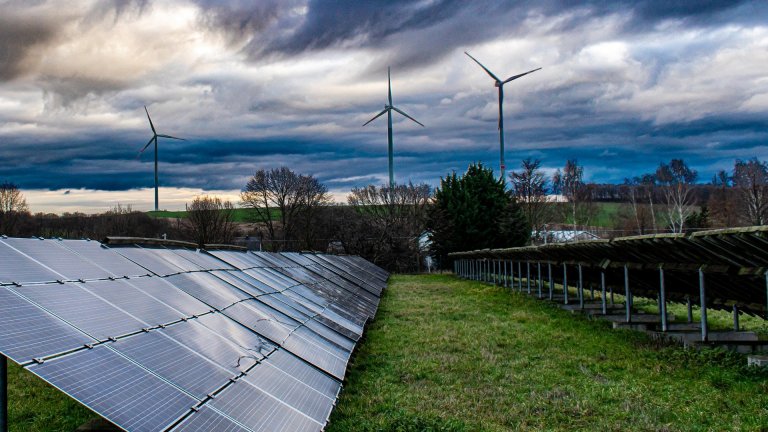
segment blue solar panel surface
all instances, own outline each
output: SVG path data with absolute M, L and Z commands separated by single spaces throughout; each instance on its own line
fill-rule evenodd
M 175 246 L 105 245 L 90 240 L 0 239 L 0 352 L 125 430 L 228 431 L 322 431 L 340 391 L 347 365 L 365 324 L 375 314 L 381 291 L 386 283 L 386 272 L 360 258 L 291 253 L 261 253 L 227 250 L 204 251 Z

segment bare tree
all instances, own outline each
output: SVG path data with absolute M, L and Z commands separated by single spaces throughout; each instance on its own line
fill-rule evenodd
M 314 177 L 310 175 L 300 175 L 298 183 L 298 208 L 294 215 L 295 219 L 295 234 L 297 238 L 301 240 L 303 249 L 318 249 L 313 247 L 317 241 L 319 210 L 332 202 L 331 197 L 328 192 L 327 187 L 321 183 Z
M 394 271 L 407 271 L 417 268 L 421 258 L 419 240 L 425 229 L 426 211 L 432 192 L 430 187 L 425 184 L 414 185 L 410 183 L 406 185 L 385 186 L 377 187 L 372 185 L 365 187 L 352 189 L 347 201 L 360 219 L 348 225 L 354 229 L 343 232 L 342 237 L 348 252 L 360 254 L 374 262 Z
M 682 233 L 685 226 L 686 219 L 694 212 L 693 201 L 693 195 L 691 194 L 692 186 L 695 182 L 697 177 L 697 172 L 689 168 L 685 162 L 681 159 L 672 159 L 669 164 L 661 163 L 656 172 L 656 177 L 662 188 L 666 202 L 667 210 L 667 218 L 673 232 L 678 233 Z
M 187 219 L 192 236 L 201 248 L 206 244 L 221 243 L 230 243 L 234 234 L 233 214 L 234 208 L 230 201 L 223 201 L 217 197 L 201 196 L 195 198 L 192 203 L 186 205 Z
M 513 196 L 519 201 L 533 232 L 532 241 L 537 241 L 546 224 L 551 221 L 552 211 L 552 207 L 547 201 L 547 182 L 546 177 L 540 168 L 541 164 L 540 160 L 534 160 L 528 158 L 522 161 L 520 171 L 514 171 L 509 175 Z
M 734 168 L 733 183 L 738 190 L 743 212 L 743 217 L 746 223 L 753 225 L 764 225 L 768 219 L 768 165 L 764 162 L 760 162 L 757 158 L 753 158 L 747 161 L 736 160 Z
M 737 225 L 739 203 L 733 188 L 733 179 L 726 170 L 720 170 L 714 175 L 710 185 L 712 189 L 707 202 L 707 206 L 709 210 L 709 218 L 713 226 L 724 227 L 732 227 Z
M 11 235 L 16 234 L 17 225 L 22 217 L 27 214 L 29 210 L 24 196 L 19 189 L 17 185 L 9 182 L 3 182 L 0 186 L 0 234 L 7 234 Z
M 634 230 L 639 234 L 645 234 L 648 229 L 656 230 L 654 203 L 655 185 L 655 175 L 648 174 L 638 177 L 626 178 L 621 188 L 621 196 L 624 201 L 629 203 L 632 217 L 634 221 Z
M 559 191 L 568 201 L 568 207 L 572 221 L 574 232 L 579 224 L 588 224 L 590 216 L 594 213 L 591 203 L 591 191 L 583 181 L 583 167 L 578 165 L 577 159 L 571 159 L 566 161 L 565 167 L 562 171 L 558 170 L 553 177 L 553 189 Z
M 326 187 L 311 175 L 300 175 L 284 166 L 269 171 L 262 169 L 256 172 L 248 182 L 244 190 L 241 194 L 241 206 L 253 209 L 259 217 L 259 221 L 264 223 L 267 229 L 270 240 L 277 241 L 272 247 L 277 250 L 287 248 L 287 240 L 296 240 L 298 234 L 303 234 L 305 241 L 312 239 L 312 234 L 306 230 L 311 230 L 314 211 L 318 206 L 327 204 L 330 200 Z M 274 220 L 273 213 L 277 213 L 278 221 Z

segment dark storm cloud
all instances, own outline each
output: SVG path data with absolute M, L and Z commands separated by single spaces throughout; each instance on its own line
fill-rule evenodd
M 4 5 L 0 18 L 0 81 L 7 81 L 23 75 L 35 66 L 37 59 L 37 50 L 54 39 L 57 35 L 61 27 L 61 23 L 49 18 L 34 18 L 14 10 L 11 5 Z
M 395 66 L 408 68 L 432 63 L 459 48 L 507 34 L 522 36 L 519 26 L 533 13 L 549 16 L 565 17 L 553 31 L 571 30 L 583 24 L 587 18 L 603 17 L 610 14 L 631 15 L 625 24 L 625 31 L 648 29 L 665 20 L 677 20 L 689 25 L 706 26 L 720 21 L 724 17 L 733 20 L 753 21 L 758 10 L 764 11 L 767 6 L 747 1 L 710 1 L 659 0 L 639 2 L 629 0 L 608 2 L 600 1 L 482 1 L 440 0 L 429 2 L 415 2 L 407 0 L 390 1 L 385 3 L 375 0 L 308 0 L 306 17 L 293 30 L 280 32 L 267 26 L 296 4 L 278 6 L 270 2 L 256 6 L 244 6 L 237 1 L 234 6 L 210 6 L 211 21 L 241 39 L 248 33 L 269 30 L 272 34 L 265 34 L 252 39 L 245 49 L 254 59 L 264 55 L 288 55 L 337 47 L 387 48 L 391 50 L 384 60 Z

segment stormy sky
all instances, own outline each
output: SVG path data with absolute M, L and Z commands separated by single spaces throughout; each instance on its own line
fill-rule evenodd
M 217 193 L 234 198 L 256 169 L 283 166 L 315 175 L 340 197 L 353 186 L 387 182 L 386 118 L 362 127 L 386 103 L 386 69 L 391 65 L 394 104 L 427 126 L 423 128 L 395 115 L 395 180 L 437 184 L 440 177 L 480 160 L 498 171 L 497 98 L 492 80 L 462 52 L 467 51 L 502 78 L 542 66 L 542 70 L 505 85 L 504 107 L 507 166 L 514 169 L 524 157 L 540 158 L 548 171 L 563 166 L 567 158 L 579 158 L 590 181 L 613 182 L 654 170 L 660 162 L 683 157 L 707 182 L 718 169 L 731 169 L 736 158 L 768 158 L 768 3 L 752 1 L 494 1 L 424 0 L 358 1 L 292 0 L 86 1 L 0 0 L 0 181 L 12 181 L 25 190 L 33 210 L 101 210 L 120 202 L 148 209 L 152 203 L 153 167 L 151 150 L 138 157 L 138 151 L 152 135 L 142 106 L 147 105 L 158 132 L 183 137 L 188 141 L 160 140 L 161 208 L 179 208 L 196 193 Z

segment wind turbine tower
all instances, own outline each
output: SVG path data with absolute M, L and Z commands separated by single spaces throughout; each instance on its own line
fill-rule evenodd
M 494 86 L 498 88 L 498 101 L 499 117 L 498 124 L 500 148 L 500 166 L 501 180 L 506 182 L 505 175 L 506 165 L 505 167 L 503 118 L 503 85 L 509 82 L 541 69 L 541 67 L 527 72 L 512 76 L 503 81 L 500 79 L 481 63 L 467 52 L 464 53 L 478 64 L 495 82 Z
M 383 110 L 363 125 L 364 126 L 370 123 L 385 113 L 388 115 L 388 151 L 389 173 L 389 183 L 390 189 L 394 187 L 393 156 L 393 138 L 392 115 L 393 110 L 423 127 L 424 125 L 393 105 L 392 98 L 390 69 L 388 66 L 388 104 L 385 105 Z
M 158 187 L 159 185 L 158 176 L 158 137 L 180 140 L 184 140 L 185 139 L 163 134 L 158 134 L 153 124 L 147 109 L 145 105 L 144 107 L 153 135 L 144 147 L 139 152 L 139 157 L 154 141 L 154 182 L 155 186 L 154 201 L 154 210 L 159 211 Z

